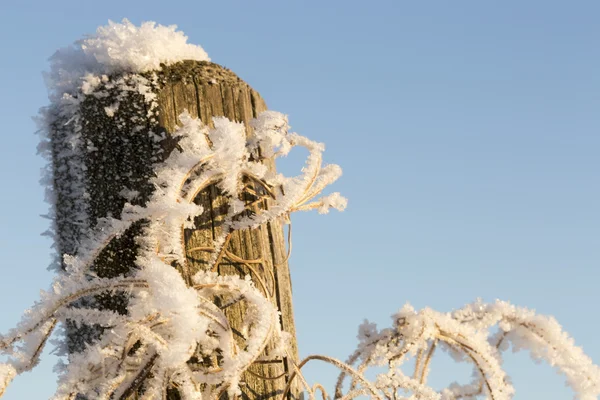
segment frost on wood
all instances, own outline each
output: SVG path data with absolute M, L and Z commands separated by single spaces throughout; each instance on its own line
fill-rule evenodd
M 279 345 L 274 354 L 280 357 L 286 356 L 286 334 L 280 330 L 277 311 L 270 301 L 266 284 L 258 288 L 249 280 L 231 276 L 217 276 L 212 270 L 224 258 L 229 257 L 225 245 L 232 232 L 239 229 L 249 229 L 299 210 L 345 208 L 345 199 L 336 193 L 318 198 L 320 192 L 339 177 L 340 167 L 321 165 L 322 145 L 289 131 L 286 116 L 275 112 L 265 112 L 250 123 L 257 135 L 247 143 L 243 124 L 216 117 L 212 130 L 185 112 L 180 117 L 181 126 L 175 133 L 179 145 L 158 169 L 151 182 L 155 190 L 146 206 L 126 203 L 119 219 L 105 219 L 82 246 L 83 250 L 76 256 L 64 257 L 68 273 L 58 277 L 52 287 L 15 330 L 2 338 L 2 349 L 14 358 L 0 369 L 4 386 L 16 375 L 33 367 L 47 338 L 56 325 L 69 319 L 79 324 L 97 324 L 108 328 L 99 339 L 79 353 L 71 354 L 60 378 L 56 399 L 71 398 L 75 392 L 94 399 L 127 398 L 145 377 L 143 398 L 163 398 L 168 386 L 176 386 L 185 399 L 216 399 L 225 391 L 232 395 L 238 393 L 242 375 L 261 355 L 267 343 L 274 337 Z M 392 328 L 380 330 L 368 322 L 359 329 L 360 346 L 346 363 L 319 354 L 296 363 L 287 385 L 299 380 L 311 399 L 326 392 L 322 385 L 309 386 L 300 370 L 310 361 L 318 360 L 332 364 L 341 370 L 334 398 L 349 399 L 365 395 L 377 399 L 456 399 L 481 397 L 498 400 L 511 398 L 515 390 L 502 367 L 501 353 L 508 348 L 529 350 L 533 357 L 545 360 L 562 374 L 579 399 L 590 400 L 600 395 L 600 371 L 553 319 L 501 302 L 486 304 L 476 302 L 450 314 L 444 314 L 428 309 L 417 312 L 408 305 L 395 314 Z M 185 263 L 181 231 L 206 210 L 192 202 L 197 194 L 210 184 L 217 184 L 233 204 L 223 224 L 222 235 L 216 239 L 208 272 L 197 273 L 189 287 L 172 265 Z M 128 276 L 110 279 L 95 277 L 89 268 L 95 257 L 112 240 L 140 220 L 146 220 L 136 265 L 138 269 Z M 439 392 L 426 385 L 431 358 L 439 348 L 448 351 L 460 362 L 471 362 L 474 367 L 474 381 L 467 384 L 455 384 Z M 107 290 L 125 290 L 131 297 L 126 314 L 70 307 L 80 299 Z M 260 162 L 263 157 L 283 157 L 295 146 L 304 146 L 310 153 L 301 174 L 295 177 L 287 177 L 271 172 Z M 226 316 L 212 299 L 219 295 L 227 304 L 243 301 L 248 305 L 244 325 L 245 347 L 237 344 Z M 247 205 L 239 200 L 246 179 L 259 182 L 274 205 L 257 214 L 245 214 Z M 215 363 L 191 365 L 189 361 L 199 348 L 204 359 L 218 359 Z M 365 377 L 369 368 L 389 368 L 372 382 Z M 411 358 L 415 359 L 415 370 L 410 376 L 401 367 Z
M 174 133 L 174 125 L 163 119 L 176 117 L 177 112 L 165 111 L 165 100 L 159 97 L 170 91 L 171 74 L 192 66 L 192 82 L 206 78 L 206 72 L 218 71 L 206 80 L 219 89 L 220 82 L 245 90 L 234 75 L 205 61 L 193 62 L 182 41 L 183 35 L 151 23 L 137 28 L 126 22 L 98 29 L 97 35 L 76 43 L 75 50 L 58 53 L 53 59 L 49 82 L 52 104 L 42 111 L 42 134 L 46 136 L 40 149 L 50 158 L 48 198 L 54 206 L 50 216 L 53 221 L 58 256 L 53 266 L 71 279 L 78 274 L 87 283 L 100 279 L 107 282 L 135 276 L 141 264 L 152 266 L 149 250 L 159 251 L 163 265 L 182 273 L 181 281 L 192 287 L 197 283 L 193 277 L 199 257 L 191 257 L 190 252 L 202 253 L 203 270 L 226 271 L 232 264 L 241 264 L 268 301 L 279 302 L 282 292 L 274 274 L 288 271 L 279 264 L 271 272 L 272 263 L 284 263 L 283 238 L 275 256 L 268 243 L 260 243 L 266 250 L 259 259 L 247 260 L 231 251 L 238 238 L 264 222 L 269 226 L 261 232 L 275 235 L 281 220 L 287 221 L 289 213 L 302 209 L 344 208 L 346 202 L 337 195 L 316 198 L 323 186 L 339 177 L 339 168 L 321 167 L 321 145 L 287 132 L 287 118 L 275 112 L 257 116 L 256 122 L 242 117 L 248 126 L 203 112 L 202 117 L 212 130 L 185 113 L 179 116 L 180 129 Z M 61 351 L 69 355 L 68 368 L 72 368 L 81 353 L 85 355 L 92 343 L 101 343 L 113 328 L 102 322 L 101 314 L 122 322 L 124 317 L 132 314 L 135 295 L 122 285 L 115 288 L 104 286 L 69 301 L 69 313 L 58 326 L 67 332 Z M 306 147 L 311 155 L 304 172 L 294 179 L 275 175 L 263 163 L 271 145 L 265 140 L 272 135 L 279 137 L 279 142 Z M 220 315 L 230 315 L 232 310 L 244 310 L 244 322 L 233 318 L 227 329 L 248 340 L 256 329 L 247 295 L 232 287 L 229 291 L 209 291 L 208 299 L 227 310 L 219 310 Z M 189 233 L 199 229 L 195 223 L 225 209 L 227 214 L 212 222 L 215 234 L 203 248 L 184 249 L 183 240 Z M 222 349 L 196 345 L 187 359 L 198 374 L 202 368 L 197 364 L 209 364 L 217 368 L 227 361 Z M 149 393 L 148 383 L 155 381 L 155 365 L 167 356 L 157 355 L 139 373 L 119 396 L 124 398 L 141 390 Z M 268 355 L 279 354 L 279 360 L 259 360 L 267 366 L 257 365 L 251 373 L 289 368 L 286 352 L 272 348 L 275 343 L 285 343 L 282 335 L 268 334 Z M 210 190 L 220 193 L 219 201 L 227 205 L 203 209 L 194 201 Z M 259 101 L 249 112 L 261 110 L 261 100 L 252 90 L 246 105 Z M 84 356 L 80 361 L 93 360 L 88 369 L 95 370 L 100 358 Z M 93 398 L 94 394 L 76 386 L 74 392 Z M 287 313 L 279 324 L 291 330 Z M 247 143 L 249 132 L 256 132 L 260 138 Z M 140 65 L 136 62 L 145 58 L 156 64 Z M 211 378 L 210 386 L 218 386 L 219 378 Z M 170 379 L 169 384 L 181 390 L 178 382 Z M 134 366 L 125 365 L 130 375 Z M 206 185 L 195 188 L 201 179 Z M 135 340 L 132 345 L 137 350 L 140 345 Z M 146 40 L 151 46 L 138 46 Z M 267 312 L 254 312 L 262 317 Z
M 206 52 L 199 46 L 187 43 L 187 37 L 174 26 L 164 26 L 151 22 L 145 22 L 139 27 L 124 19 L 120 24 L 109 21 L 108 25 L 99 27 L 95 34 L 89 35 L 70 46 L 59 50 L 50 58 L 51 70 L 47 77 L 48 85 L 52 95 L 60 97 L 65 93 L 71 93 L 80 88 L 86 94 L 91 93 L 102 80 L 102 76 L 125 72 L 138 73 L 159 69 L 161 64 L 169 65 L 184 60 L 211 61 Z
M 94 153 L 103 142 L 119 140 L 117 156 L 123 159 L 135 154 L 149 154 L 150 161 L 159 161 L 156 157 L 160 150 L 161 135 L 158 124 L 156 91 L 158 84 L 154 70 L 185 60 L 209 61 L 208 56 L 201 47 L 187 43 L 187 37 L 174 26 L 167 27 L 147 21 L 138 27 L 124 19 L 121 23 L 112 23 L 98 28 L 95 34 L 89 35 L 70 46 L 57 51 L 50 59 L 50 71 L 46 77 L 51 103 L 40 111 L 39 123 L 42 139 L 39 150 L 49 161 L 44 181 L 47 187 L 47 200 L 52 206 L 48 218 L 54 223 L 47 234 L 54 238 L 58 256 L 52 266 L 59 270 L 62 254 L 75 254 L 81 244 L 80 239 L 96 224 L 93 203 L 97 194 L 85 183 L 86 160 L 101 157 Z M 143 183 L 132 181 L 138 179 L 148 181 L 152 171 L 144 166 L 131 164 L 130 171 L 121 171 L 115 178 L 123 180 L 123 187 L 145 187 Z M 95 126 L 82 117 L 92 99 L 104 103 L 103 111 L 112 123 Z M 142 204 L 151 188 L 146 187 L 142 192 L 123 190 L 122 196 Z M 123 207 L 119 201 L 114 201 L 115 208 L 108 211 L 117 216 Z
M 394 318 L 393 327 L 379 331 L 371 324 L 361 326 L 359 347 L 346 363 L 319 354 L 298 362 L 290 351 L 290 335 L 281 329 L 280 316 L 272 300 L 274 287 L 256 275 L 250 262 L 227 250 L 232 234 L 276 221 L 288 221 L 294 211 L 344 209 L 347 200 L 337 193 L 321 196 L 322 191 L 342 174 L 338 165 L 322 165 L 323 145 L 290 131 L 286 115 L 271 111 L 261 113 L 247 125 L 221 117 L 213 118 L 211 128 L 185 111 L 179 115 L 179 128 L 169 137 L 159 127 L 157 105 L 158 67 L 187 59 L 208 60 L 200 47 L 187 44 L 185 36 L 173 28 L 147 23 L 137 28 L 126 20 L 119 24 L 112 23 L 54 56 L 49 80 L 52 104 L 42 111 L 42 152 L 53 161 L 47 175 L 49 202 L 62 205 L 51 210 L 57 249 L 57 278 L 15 329 L 0 338 L 0 350 L 11 358 L 0 366 L 0 396 L 15 376 L 34 367 L 48 338 L 55 329 L 88 334 L 77 342 L 59 338 L 58 350 L 64 357 L 55 399 L 126 399 L 136 394 L 144 399 L 164 399 L 172 387 L 185 399 L 217 399 L 223 394 L 237 396 L 251 365 L 262 362 L 268 343 L 277 344 L 268 350 L 270 359 L 290 358 L 293 368 L 286 377 L 287 390 L 298 381 L 311 398 L 326 392 L 322 385 L 309 386 L 301 372 L 304 365 L 316 359 L 337 366 L 341 371 L 334 397 L 347 400 L 364 395 L 378 399 L 450 399 L 484 397 L 500 400 L 510 398 L 514 391 L 502 367 L 501 353 L 510 345 L 515 349 L 526 349 L 557 368 L 580 399 L 595 399 L 600 392 L 600 372 L 553 320 L 501 302 L 493 304 L 476 303 L 448 315 L 427 309 L 417 312 L 407 305 Z M 193 201 L 207 188 L 217 186 L 228 204 L 212 247 L 193 249 L 209 253 L 207 268 L 185 278 L 178 270 L 189 271 L 184 242 L 185 230 L 194 227 L 197 218 L 211 212 Z M 430 361 L 439 347 L 475 367 L 474 381 L 465 385 L 456 384 L 438 393 L 426 385 Z M 297 177 L 286 177 L 267 168 L 266 163 L 286 155 L 297 146 L 308 150 L 306 163 Z M 243 262 L 254 277 L 220 276 L 215 273 L 222 262 Z M 233 329 L 224 310 L 235 304 L 244 304 L 242 325 Z M 126 253 L 117 258 L 106 250 L 135 230 Z M 115 169 L 101 148 L 110 142 L 111 158 L 124 160 L 120 169 Z M 408 376 L 401 367 L 410 357 L 416 360 L 415 372 Z M 371 368 L 390 368 L 370 382 L 365 373 Z M 100 185 L 119 187 L 116 197 L 106 198 Z M 116 307 L 97 307 L 104 297 L 119 302 Z M 113 271 L 97 268 L 97 259 L 112 263 Z M 89 184 L 89 175 L 103 178 L 99 185 Z M 148 158 L 148 166 L 134 161 Z M 249 129 L 255 133 L 248 140 L 246 134 Z
M 92 324 L 106 328 L 94 342 L 88 343 L 82 351 L 70 354 L 60 378 L 56 399 L 70 398 L 77 393 L 94 399 L 124 398 L 136 389 L 141 376 L 150 377 L 144 384 L 144 398 L 161 398 L 169 386 L 177 386 L 187 398 L 214 398 L 226 391 L 233 395 L 237 394 L 242 373 L 259 358 L 268 342 L 273 339 L 281 346 L 272 353 L 281 357 L 286 355 L 286 335 L 280 328 L 278 310 L 272 305 L 267 287 L 256 288 L 250 280 L 231 276 L 219 276 L 212 272 L 221 260 L 228 257 L 225 244 L 235 230 L 250 229 L 300 210 L 344 208 L 347 201 L 337 194 L 318 197 L 322 190 L 341 175 L 338 167 L 323 167 L 321 154 L 323 146 L 297 134 L 289 132 L 286 116 L 273 112 L 263 113 L 250 124 L 256 128 L 256 139 L 247 144 L 245 125 L 217 117 L 211 130 L 185 112 L 180 117 L 181 127 L 174 133 L 178 147 L 157 169 L 151 182 L 155 190 L 145 206 L 126 203 L 119 218 L 101 218 L 79 246 L 77 254 L 63 257 L 67 273 L 59 274 L 51 288 L 24 318 L 19 326 L 2 339 L 2 349 L 13 356 L 3 370 L 4 382 L 34 366 L 43 345 L 57 323 Z M 223 224 L 223 235 L 215 239 L 212 262 L 207 272 L 196 273 L 189 287 L 173 265 L 186 265 L 181 231 L 192 224 L 193 218 L 207 211 L 193 202 L 197 194 L 212 184 L 218 185 L 232 204 Z M 139 221 L 146 221 L 138 244 L 137 269 L 124 276 L 110 279 L 96 276 L 91 269 L 95 259 L 110 243 Z M 301 174 L 295 177 L 287 177 L 271 172 L 263 163 L 262 152 L 271 156 L 283 155 L 281 148 L 291 149 L 296 146 L 305 147 L 310 153 Z M 126 313 L 86 308 L 77 302 L 92 295 L 112 290 L 127 292 L 129 299 Z M 224 312 L 214 302 L 216 295 L 227 302 L 245 302 L 244 331 L 245 347 L 238 346 Z M 270 207 L 259 213 L 246 213 L 248 205 L 239 200 L 247 179 L 260 183 L 271 201 Z M 219 359 L 215 365 L 196 364 L 192 369 L 189 362 L 199 348 L 203 357 Z

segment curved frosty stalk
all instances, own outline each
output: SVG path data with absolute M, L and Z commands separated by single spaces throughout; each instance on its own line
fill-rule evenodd
M 359 333 L 360 344 L 357 350 L 348 360 L 348 364 L 357 366 L 356 370 L 362 377 L 369 368 L 388 366 L 389 370 L 378 375 L 375 383 L 376 387 L 389 397 L 400 390 L 412 392 L 410 399 L 437 399 L 450 400 L 472 398 L 484 398 L 498 400 L 511 399 L 514 391 L 501 364 L 500 352 L 507 349 L 509 341 L 516 350 L 529 349 L 533 357 L 543 359 L 567 377 L 567 381 L 573 390 L 576 399 L 595 400 L 600 394 L 600 368 L 594 364 L 562 329 L 553 318 L 537 315 L 530 310 L 514 306 L 505 302 L 498 301 L 492 304 L 476 302 L 450 314 L 440 313 L 427 308 L 417 312 L 409 304 L 393 316 L 394 326 L 380 331 L 372 324 L 366 323 L 361 326 Z M 425 386 L 429 362 L 437 346 L 446 349 L 459 361 L 467 361 L 473 364 L 476 378 L 472 383 L 465 385 L 454 384 L 438 393 Z M 349 391 L 344 395 L 343 384 L 347 373 L 342 370 L 336 386 L 336 399 L 348 398 L 365 392 L 356 378 L 352 375 Z M 405 376 L 400 367 L 411 357 L 417 358 L 413 377 Z M 491 334 L 494 327 L 498 327 L 498 332 Z

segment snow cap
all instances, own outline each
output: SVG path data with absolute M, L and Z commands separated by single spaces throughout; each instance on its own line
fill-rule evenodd
M 121 72 L 141 73 L 159 68 L 161 63 L 170 64 L 185 60 L 210 61 L 209 57 L 202 47 L 187 43 L 187 36 L 182 32 L 177 30 L 177 25 L 164 26 L 150 21 L 142 23 L 139 27 L 133 24 L 128 19 L 123 19 L 121 23 L 109 21 L 107 25 L 98 27 L 95 34 L 88 35 L 69 46 L 58 50 L 50 59 L 51 69 L 46 78 L 48 87 L 51 94 L 60 96 L 64 93 L 72 93 L 81 87 L 85 81 L 98 80 L 101 76 Z

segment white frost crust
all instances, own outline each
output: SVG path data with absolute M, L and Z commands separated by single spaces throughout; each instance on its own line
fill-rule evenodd
M 108 392 L 125 377 L 116 364 L 128 345 L 129 334 L 144 340 L 145 345 L 131 361 L 141 366 L 155 354 L 159 357 L 146 391 L 159 396 L 167 378 L 176 383 L 188 399 L 203 398 L 194 388 L 197 383 L 223 384 L 231 395 L 238 394 L 241 374 L 258 357 L 269 338 L 280 344 L 270 356 L 284 357 L 288 337 L 280 328 L 277 310 L 250 281 L 236 277 L 220 277 L 211 273 L 200 273 L 193 277 L 194 290 L 188 286 L 170 263 L 185 263 L 185 255 L 181 245 L 181 227 L 192 228 L 194 217 L 205 211 L 190 201 L 190 196 L 206 184 L 217 183 L 231 202 L 221 237 L 215 238 L 213 263 L 225 242 L 228 230 L 252 228 L 297 211 L 315 209 L 322 213 L 345 209 L 347 201 L 336 192 L 313 200 L 342 174 L 338 165 L 322 166 L 323 145 L 289 131 L 287 116 L 268 110 L 249 123 L 256 134 L 247 144 L 244 125 L 219 117 L 211 130 L 185 112 L 179 117 L 182 125 L 174 135 L 180 137 L 179 148 L 156 170 L 155 192 L 146 207 L 126 205 L 120 220 L 109 218 L 99 220 L 95 229 L 88 228 L 86 202 L 74 201 L 75 217 L 82 233 L 75 256 L 64 255 L 68 273 L 58 276 L 50 291 L 42 293 L 42 299 L 24 317 L 18 327 L 0 338 L 0 351 L 12 357 L 0 367 L 0 395 L 15 375 L 35 367 L 38 352 L 57 321 L 71 320 L 78 324 L 97 323 L 108 328 L 100 339 L 80 353 L 70 355 L 59 381 L 57 400 L 75 391 L 90 396 Z M 475 303 L 449 315 L 427 309 L 417 312 L 408 305 L 394 316 L 394 327 L 380 331 L 368 323 L 360 327 L 360 346 L 349 364 L 362 361 L 367 367 L 389 365 L 390 370 L 377 376 L 375 386 L 382 391 L 401 387 L 414 394 L 409 399 L 447 400 L 470 396 L 485 378 L 491 388 L 480 393 L 501 400 L 512 398 L 513 389 L 502 367 L 500 353 L 512 343 L 513 349 L 527 348 L 535 359 L 544 359 L 564 375 L 580 400 L 593 400 L 600 394 L 600 371 L 553 319 L 501 302 L 490 304 Z M 201 47 L 187 44 L 187 38 L 173 26 L 165 27 L 149 21 L 138 27 L 125 20 L 98 28 L 97 32 L 58 52 L 52 57 L 48 83 L 53 106 L 66 121 L 59 158 L 66 161 L 71 177 L 84 177 L 80 162 L 86 151 L 81 138 L 80 104 L 85 95 L 101 96 L 99 84 L 116 85 L 143 95 L 150 111 L 156 103 L 149 79 L 129 74 L 148 71 L 183 60 L 210 60 Z M 452 386 L 438 393 L 419 380 L 404 375 L 398 367 L 405 359 L 424 351 L 437 341 L 459 361 L 471 360 L 478 366 L 473 384 Z M 136 264 L 140 269 L 127 278 L 100 279 L 89 272 L 89 265 L 112 236 L 119 235 L 140 218 L 150 219 Z M 219 309 L 210 300 L 217 294 L 238 294 L 248 303 L 244 332 L 247 336 L 247 348 L 235 350 Z M 132 294 L 126 317 L 110 311 L 70 308 L 73 301 L 104 288 Z M 251 176 L 265 182 L 271 188 L 272 206 L 256 215 L 237 219 L 244 206 L 238 199 L 243 186 L 241 176 Z M 259 159 L 286 156 L 296 146 L 307 148 L 309 155 L 299 176 L 287 177 L 269 172 Z M 223 349 L 223 369 L 214 375 L 191 371 L 185 365 L 198 344 L 206 351 Z M 42 110 L 42 135 L 47 135 L 39 150 L 49 156 L 50 125 L 57 116 Z M 67 195 L 76 200 L 85 198 L 85 186 L 73 183 Z M 103 110 L 111 118 L 119 117 L 119 99 Z M 110 83 L 108 74 L 125 73 L 121 79 Z M 122 195 L 132 201 L 136 193 L 125 188 Z M 99 365 L 106 369 L 100 379 L 94 372 Z M 498 326 L 498 334 L 488 336 L 491 326 Z M 195 175 L 189 171 L 200 165 L 203 170 Z M 206 334 L 208 328 L 218 333 L 217 337 Z M 53 201 L 57 195 L 50 190 L 47 197 Z
M 181 234 L 183 228 L 193 228 L 194 218 L 205 211 L 191 200 L 206 185 L 216 183 L 231 203 L 225 226 L 227 230 L 250 228 L 300 210 L 316 209 L 322 213 L 332 208 L 343 209 L 347 203 L 337 193 L 312 201 L 323 188 L 342 174 L 338 166 L 322 166 L 323 145 L 288 131 L 287 116 L 267 111 L 251 122 L 256 138 L 247 143 L 245 125 L 222 118 L 214 118 L 214 130 L 185 113 L 180 116 L 182 126 L 173 135 L 179 139 L 177 148 L 164 163 L 157 165 L 152 183 L 156 189 L 145 207 L 126 203 L 118 220 L 109 216 L 89 222 L 84 159 L 88 153 L 98 151 L 82 135 L 84 123 L 80 107 L 88 95 L 103 99 L 116 89 L 120 94 L 102 111 L 118 125 L 124 116 L 119 108 L 129 93 L 141 94 L 146 105 L 136 117 L 156 122 L 156 76 L 136 75 L 184 60 L 210 61 L 204 49 L 187 43 L 187 37 L 173 26 L 166 27 L 149 21 L 138 27 L 125 20 L 120 23 L 112 22 L 55 54 L 47 78 L 51 105 L 40 112 L 41 153 L 50 160 L 45 179 L 49 186 L 48 201 L 55 204 L 57 195 L 50 185 L 58 180 L 61 199 L 69 201 L 75 221 L 58 220 L 54 204 L 49 215 L 54 223 L 49 233 L 60 241 L 60 249 L 69 253 L 56 258 L 55 267 L 62 259 L 65 270 L 57 276 L 52 286 L 23 318 L 19 326 L 0 338 L 0 351 L 11 357 L 0 368 L 0 394 L 15 375 L 33 368 L 46 341 L 58 322 L 63 330 L 67 320 L 78 325 L 98 325 L 106 328 L 95 341 L 79 353 L 68 354 L 68 363 L 61 367 L 56 399 L 79 393 L 90 398 L 120 397 L 129 377 L 122 361 L 137 339 L 143 343 L 140 349 L 127 358 L 128 368 L 141 368 L 148 363 L 153 362 L 153 377 L 148 383 L 146 394 L 159 397 L 167 381 L 177 383 L 186 399 L 199 399 L 203 396 L 195 390 L 198 382 L 218 384 L 232 395 L 238 394 L 242 374 L 262 353 L 269 339 L 277 344 L 268 357 L 286 357 L 290 334 L 281 331 L 278 312 L 267 295 L 258 290 L 248 278 L 228 277 L 200 273 L 193 278 L 193 289 L 172 266 L 186 263 Z M 97 256 L 113 238 L 122 235 L 132 224 L 142 219 L 149 221 L 138 240 L 140 247 L 136 263 L 139 268 L 125 277 L 100 279 L 90 268 Z M 243 331 L 247 339 L 246 348 L 238 349 L 222 311 L 211 302 L 216 293 L 242 298 L 247 304 Z M 298 177 L 275 176 L 263 163 L 264 158 L 284 156 L 296 145 L 308 148 L 310 156 Z M 245 205 L 239 198 L 247 179 L 263 181 L 275 207 L 256 216 L 244 215 Z M 104 310 L 71 307 L 76 302 L 103 291 L 124 292 L 130 298 L 126 315 Z M 223 350 L 222 372 L 207 374 L 189 370 L 186 364 L 199 346 L 205 352 Z M 148 134 L 157 141 L 159 136 L 142 123 L 132 127 L 131 134 Z M 67 237 L 58 237 L 55 232 L 58 221 L 70 228 Z M 136 200 L 137 193 L 124 186 L 121 195 L 132 203 Z M 222 249 L 225 237 L 218 237 L 214 244 L 216 254 Z M 60 162 L 60 174 L 54 176 L 56 160 Z M 59 343 L 65 356 L 65 342 Z
M 11 365 L 7 364 L 0 364 L 0 396 L 3 394 L 7 387 L 17 374 L 17 370 Z
M 394 324 L 392 328 L 378 330 L 375 324 L 365 322 L 359 329 L 359 347 L 349 360 L 349 364 L 358 364 L 361 371 L 373 368 L 389 367 L 388 371 L 378 374 L 376 381 L 377 389 L 393 392 L 399 389 L 411 392 L 409 399 L 447 400 L 484 398 L 492 398 L 496 400 L 512 399 L 515 392 L 502 366 L 502 354 L 512 343 L 513 351 L 527 349 L 535 360 L 543 360 L 556 368 L 557 372 L 565 376 L 568 384 L 573 390 L 575 400 L 596 400 L 600 394 L 600 370 L 553 318 L 537 314 L 530 310 L 499 301 L 487 305 L 478 301 L 452 313 L 442 313 L 426 308 L 418 312 L 408 304 L 393 316 Z M 428 352 L 433 348 L 442 346 L 457 362 L 471 362 L 474 367 L 474 381 L 466 385 L 455 383 L 437 393 L 424 385 L 423 376 L 427 375 Z M 406 376 L 400 368 L 410 358 L 416 358 L 416 365 L 421 366 L 420 374 L 415 373 L 413 377 Z M 489 335 L 493 327 L 498 327 L 497 333 Z
M 137 26 L 124 18 L 121 23 L 109 21 L 108 25 L 99 27 L 96 32 L 77 41 L 71 46 L 60 49 L 50 58 L 51 70 L 47 77 L 48 85 L 52 94 L 60 97 L 64 93 L 72 93 L 81 88 L 84 93 L 91 93 L 96 86 L 101 83 L 103 76 L 119 72 L 140 73 L 159 68 L 161 63 L 168 65 L 184 60 L 211 61 L 202 47 L 187 43 L 187 36 L 177 29 L 176 25 L 165 26 L 149 21 Z
M 323 145 L 288 131 L 287 116 L 274 112 L 264 113 L 250 123 L 256 128 L 256 139 L 247 142 L 245 125 L 222 118 L 214 118 L 214 128 L 210 129 L 185 111 L 180 117 L 181 126 L 173 135 L 178 138 L 178 146 L 163 163 L 156 165 L 155 176 L 151 181 L 155 190 L 145 206 L 125 204 L 119 219 L 108 217 L 98 219 L 94 227 L 86 229 L 75 247 L 77 253 L 62 255 L 66 273 L 58 274 L 52 286 L 23 318 L 19 326 L 0 338 L 0 351 L 12 357 L 0 368 L 0 376 L 6 385 L 14 376 L 35 367 L 40 350 L 57 323 L 74 322 L 77 326 L 95 324 L 107 328 L 97 340 L 78 353 L 68 355 L 68 364 L 62 367 L 55 399 L 78 393 L 93 398 L 118 398 L 126 386 L 129 373 L 123 367 L 124 357 L 137 339 L 143 343 L 141 348 L 126 359 L 128 368 L 141 368 L 152 361 L 153 378 L 148 382 L 146 393 L 158 395 L 169 381 L 177 383 L 187 398 L 202 398 L 194 389 L 200 383 L 216 385 L 232 395 L 239 394 L 242 375 L 252 363 L 260 358 L 267 343 L 272 339 L 277 348 L 269 350 L 268 358 L 286 358 L 290 335 L 281 331 L 280 316 L 269 295 L 256 288 L 249 277 L 225 276 L 200 272 L 188 283 L 172 265 L 186 266 L 186 259 L 182 239 L 182 228 L 194 228 L 194 218 L 205 211 L 193 201 L 197 194 L 212 183 L 218 185 L 231 205 L 222 230 L 246 229 L 283 217 L 294 211 L 315 209 L 322 213 L 332 208 L 344 209 L 346 201 L 337 194 L 317 198 L 323 188 L 342 175 L 339 166 L 322 166 Z M 139 250 L 135 268 L 127 277 L 99 278 L 90 269 L 99 253 L 116 237 L 120 236 L 133 224 L 141 220 L 149 221 L 137 239 Z M 285 155 L 294 145 L 309 149 L 309 156 L 299 176 L 293 177 L 272 174 L 264 163 L 265 153 L 275 157 Z M 123 291 L 130 298 L 125 316 L 112 311 L 71 307 L 75 301 L 106 291 Z M 244 348 L 237 345 L 226 317 L 213 302 L 215 294 L 246 303 L 246 310 L 240 331 L 247 340 Z M 246 212 L 245 204 L 239 199 L 250 179 L 266 191 L 261 196 L 268 198 L 272 206 L 255 214 Z M 204 354 L 221 351 L 221 371 L 191 371 L 186 364 L 199 347 Z M 78 124 L 78 98 L 66 96 L 60 103 L 73 106 L 67 110 Z M 224 236 L 215 239 L 213 255 L 219 253 L 224 245 Z M 118 118 L 118 104 L 114 103 L 106 112 Z M 135 199 L 135 193 L 124 189 L 123 197 Z M 132 91 L 144 93 L 135 80 Z M 76 164 L 79 158 L 65 154 Z

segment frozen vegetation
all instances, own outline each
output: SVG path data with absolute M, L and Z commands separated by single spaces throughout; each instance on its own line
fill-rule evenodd
M 281 331 L 280 316 L 266 288 L 247 277 L 220 276 L 213 272 L 226 251 L 227 240 L 234 231 L 249 229 L 278 220 L 286 221 L 291 212 L 316 209 L 320 213 L 346 208 L 346 199 L 336 192 L 322 197 L 321 192 L 342 174 L 338 165 L 322 165 L 323 145 L 291 131 L 285 114 L 265 111 L 249 124 L 255 135 L 247 141 L 245 124 L 215 117 L 212 129 L 184 111 L 179 117 L 178 145 L 164 162 L 156 162 L 150 182 L 152 194 L 144 204 L 135 201 L 140 193 L 126 188 L 122 191 L 124 206 L 119 216 L 91 219 L 83 159 L 96 150 L 83 139 L 81 106 L 86 96 L 106 97 L 111 90 L 122 94 L 103 109 L 108 117 L 117 118 L 121 104 L 133 95 L 142 99 L 145 109 L 129 123 L 132 135 L 147 135 L 158 142 L 163 138 L 140 121 L 157 121 L 156 83 L 151 71 L 182 60 L 210 60 L 201 47 L 185 43 L 187 38 L 175 28 L 146 23 L 138 28 L 126 20 L 110 24 L 52 56 L 48 79 L 51 105 L 41 111 L 42 153 L 49 157 L 47 182 L 57 248 L 65 250 L 56 259 L 57 277 L 16 328 L 0 338 L 0 349 L 11 358 L 0 367 L 0 396 L 15 376 L 34 367 L 52 331 L 69 323 L 100 326 L 100 335 L 80 351 L 67 354 L 65 333 L 59 334 L 57 344 L 66 361 L 59 366 L 60 374 L 55 399 L 74 399 L 78 395 L 93 399 L 125 398 L 144 371 L 153 371 L 144 388 L 143 399 L 163 399 L 169 384 L 177 386 L 184 399 L 215 399 L 224 392 L 237 396 L 243 373 L 262 355 L 268 341 L 278 344 L 270 356 L 290 358 L 288 333 Z M 510 399 L 514 391 L 502 367 L 501 353 L 510 347 L 529 350 L 534 358 L 545 360 L 564 376 L 578 399 L 593 400 L 600 394 L 600 371 L 552 317 L 539 316 L 531 311 L 499 301 L 491 305 L 476 302 L 448 315 L 428 309 L 416 311 L 407 304 L 393 318 L 393 326 L 382 331 L 367 323 L 360 327 L 358 350 L 345 362 L 319 355 L 298 361 L 289 381 L 297 380 L 312 399 L 325 388 L 307 384 L 300 370 L 308 362 L 318 360 L 336 365 L 341 371 L 334 397 L 346 400 L 363 395 L 378 399 L 446 399 L 473 398 Z M 193 202 L 197 194 L 212 184 L 217 185 L 230 204 L 206 272 L 199 272 L 187 283 L 173 266 L 186 264 L 181 229 L 192 227 L 194 218 L 208 211 Z M 107 245 L 139 221 L 146 221 L 138 240 L 139 248 L 133 272 L 117 277 L 98 277 L 90 266 Z M 466 385 L 455 384 L 439 392 L 427 386 L 428 365 L 438 347 L 451 353 L 457 361 L 473 363 L 474 381 Z M 245 346 L 238 346 L 224 311 L 212 301 L 217 296 L 247 304 L 244 318 Z M 298 176 L 288 177 L 269 171 L 264 161 L 286 156 L 296 146 L 308 150 L 306 162 Z M 271 206 L 259 213 L 246 213 L 246 206 L 239 197 L 249 179 L 263 188 Z M 127 293 L 127 313 L 95 309 L 85 298 L 108 291 Z M 199 350 L 204 357 L 219 355 L 218 368 L 190 368 L 188 361 Z M 71 209 L 69 219 L 61 215 L 54 204 L 59 196 Z M 414 374 L 407 376 L 401 367 L 409 358 L 416 360 Z M 386 367 L 372 382 L 365 378 L 367 369 Z

